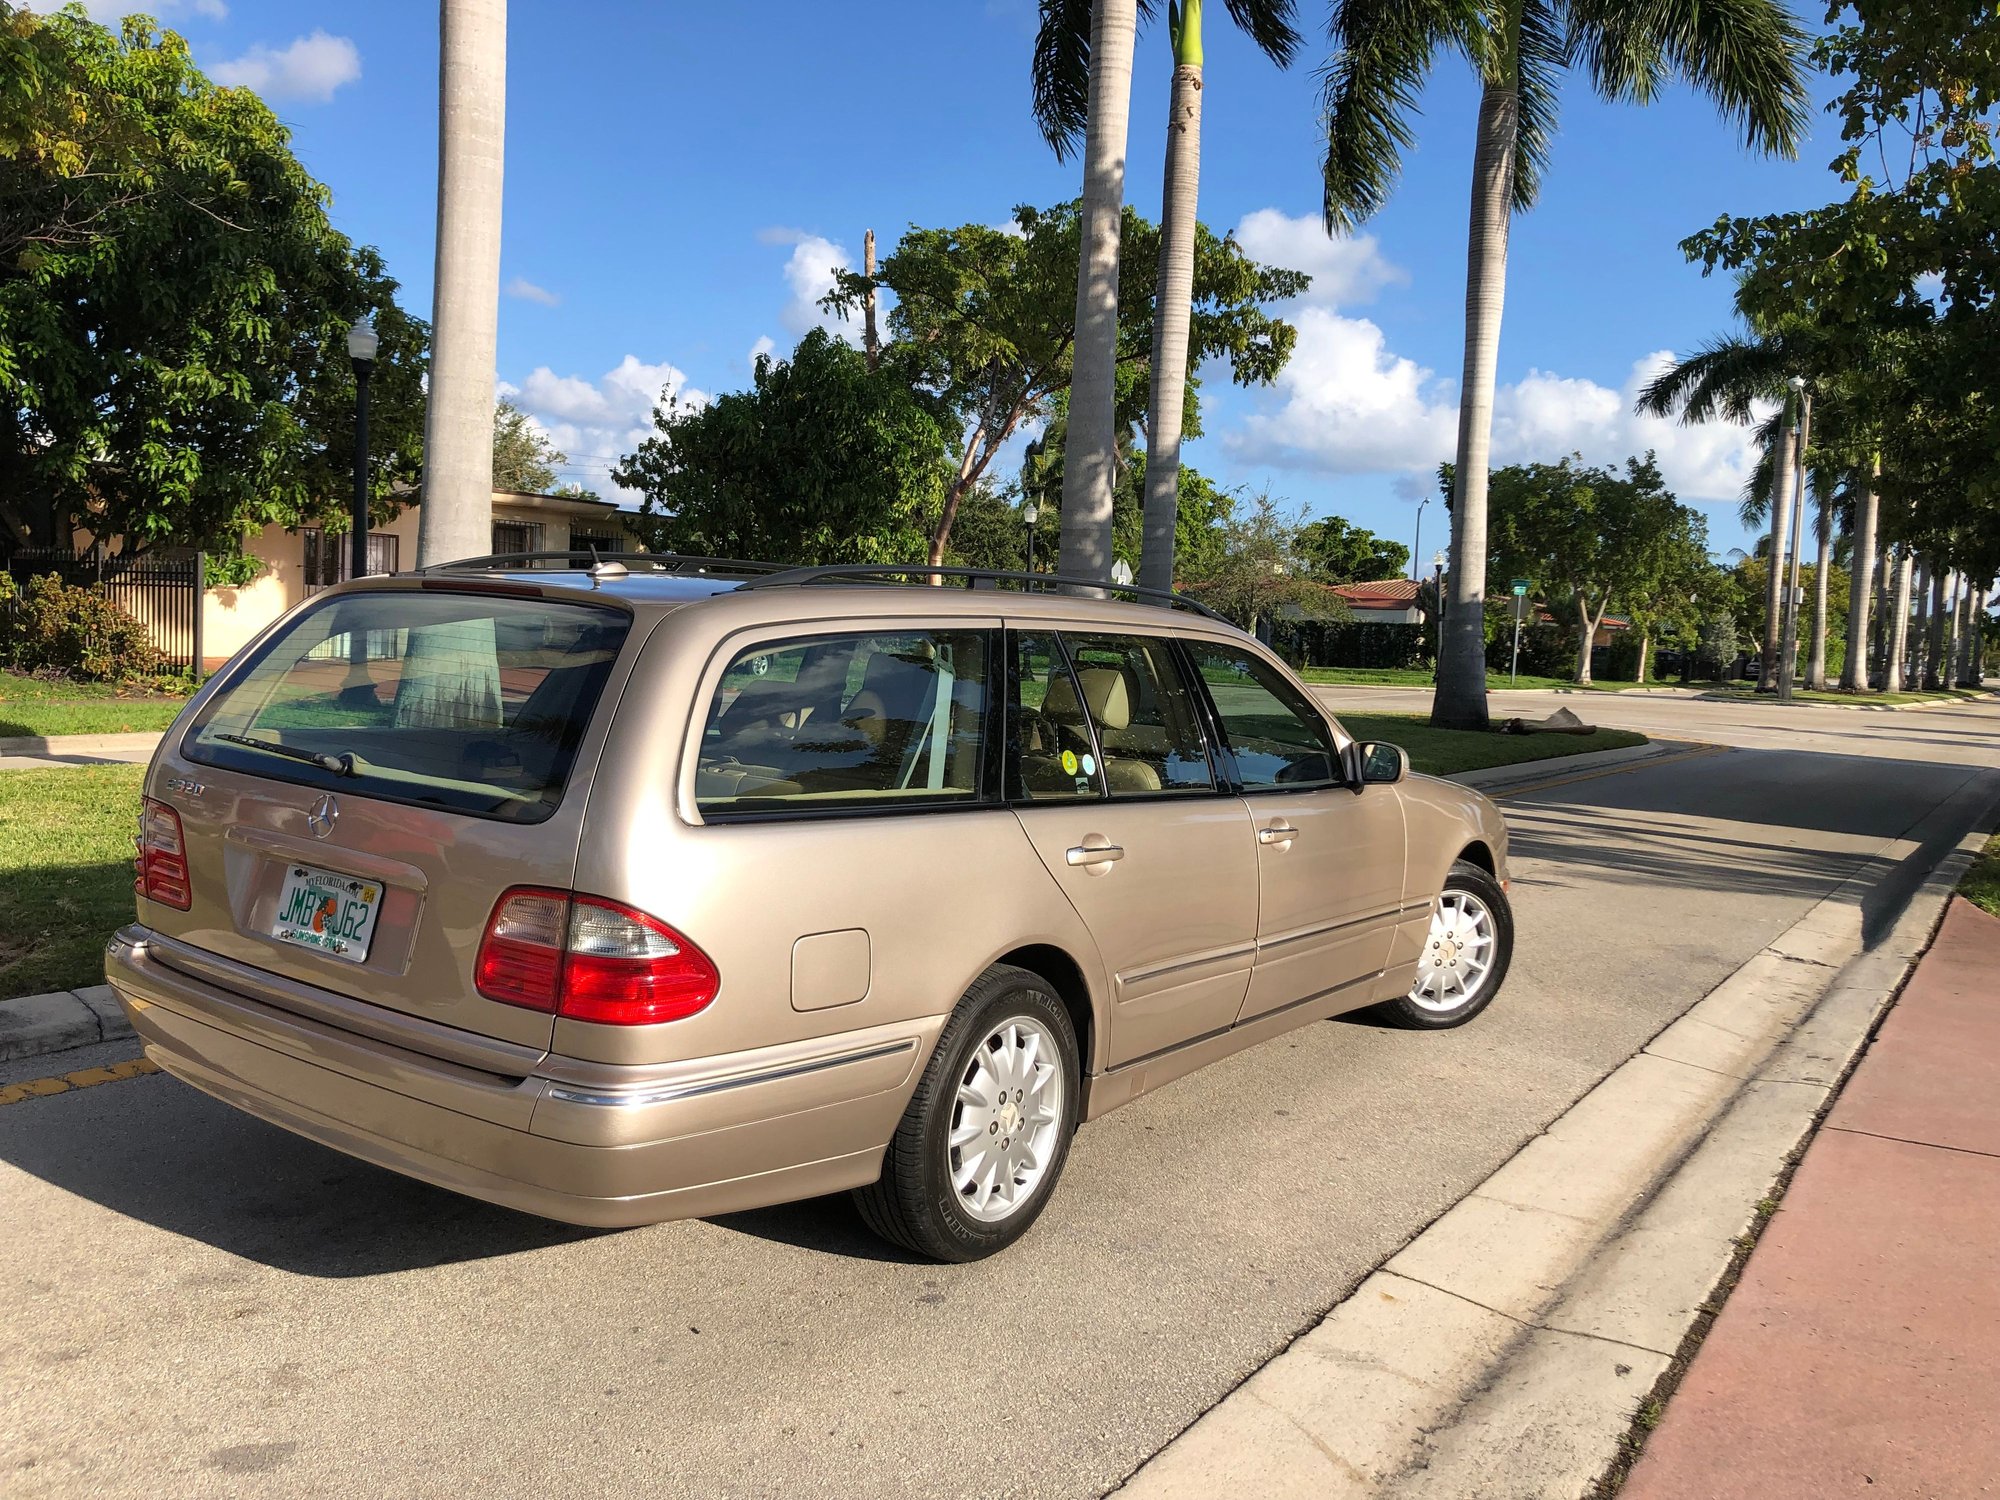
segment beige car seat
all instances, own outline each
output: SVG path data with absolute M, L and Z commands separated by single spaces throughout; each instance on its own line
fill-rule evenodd
M 1084 667 L 1077 672 L 1085 702 L 1098 728 L 1107 786 L 1114 794 L 1161 791 L 1163 783 L 1158 769 L 1144 760 L 1118 751 L 1119 736 L 1131 728 L 1132 693 L 1126 672 L 1116 667 Z M 1044 716 L 1059 723 L 1069 719 L 1081 721 L 1076 702 L 1076 690 L 1068 676 L 1058 676 L 1050 683 L 1043 707 Z

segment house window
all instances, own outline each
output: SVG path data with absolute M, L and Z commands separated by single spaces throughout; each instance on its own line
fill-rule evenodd
M 570 529 L 570 550 L 580 552 L 593 552 L 609 556 L 627 553 L 630 549 L 629 541 L 621 531 L 610 529 L 595 529 L 573 525 Z
M 492 525 L 492 550 L 495 555 L 527 554 L 542 550 L 543 527 L 540 523 L 509 521 L 495 521 Z
M 305 583 L 308 593 L 316 592 L 350 577 L 351 542 L 349 533 L 328 533 L 322 527 L 301 528 Z M 400 537 L 371 532 L 367 539 L 367 571 L 369 575 L 391 574 L 399 570 Z

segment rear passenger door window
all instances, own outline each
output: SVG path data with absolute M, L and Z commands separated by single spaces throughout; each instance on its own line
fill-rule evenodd
M 983 631 L 939 630 L 820 635 L 757 644 L 732 658 L 705 720 L 696 773 L 696 804 L 704 815 L 861 809 L 908 810 L 977 802 L 982 797 L 992 637 Z
M 1052 633 L 1022 632 L 1009 634 L 1013 658 L 1013 693 L 1009 704 L 1008 729 L 1011 793 L 1018 801 L 1043 802 L 1102 798 L 1106 792 L 1095 740 L 1064 648 Z
M 1072 662 L 1075 683 L 1095 729 L 1102 774 L 1112 798 L 1213 791 L 1215 782 L 1196 704 L 1167 641 L 1155 638 L 1065 633 L 1063 638 Z
M 1233 647 L 1192 638 L 1184 644 L 1209 693 L 1244 791 L 1278 788 L 1297 790 L 1340 784 L 1339 763 L 1324 721 L 1276 671 L 1256 656 Z

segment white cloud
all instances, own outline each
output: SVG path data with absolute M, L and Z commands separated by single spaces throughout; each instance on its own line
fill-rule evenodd
M 1299 342 L 1268 403 L 1222 439 L 1238 459 L 1328 474 L 1384 474 L 1418 487 L 1455 449 L 1457 414 L 1456 384 L 1390 349 L 1378 325 L 1308 305 L 1299 311 Z M 1637 392 L 1674 357 L 1658 350 L 1635 361 L 1620 389 L 1536 369 L 1495 392 L 1493 462 L 1555 461 L 1574 451 L 1595 463 L 1612 464 L 1653 449 L 1668 484 L 1686 501 L 1734 502 L 1756 459 L 1748 428 L 1722 423 L 1684 426 L 1673 420 L 1633 414 Z
M 559 305 L 561 298 L 555 293 L 523 277 L 517 275 L 506 284 L 505 291 L 509 296 L 551 307 Z
M 805 235 L 797 239 L 782 272 L 791 296 L 779 314 L 782 325 L 794 335 L 802 335 L 814 327 L 822 327 L 857 345 L 861 340 L 861 318 L 845 319 L 822 310 L 817 304 L 833 287 L 835 271 L 851 268 L 852 258 L 844 246 L 818 235 Z
M 250 88 L 268 101 L 287 100 L 328 103 L 339 86 L 356 81 L 362 75 L 359 52 L 352 40 L 317 29 L 279 51 L 259 43 L 239 57 L 214 63 L 206 69 L 210 77 L 219 84 Z
M 1328 307 L 1368 302 L 1385 286 L 1409 284 L 1408 272 L 1388 260 L 1375 236 L 1330 237 L 1317 216 L 1292 217 L 1275 208 L 1263 208 L 1246 215 L 1233 234 L 1245 254 L 1263 263 L 1306 272 L 1313 278 L 1303 303 Z
M 610 482 L 611 469 L 654 433 L 654 406 L 669 398 L 690 406 L 706 405 L 709 395 L 689 385 L 685 373 L 670 363 L 647 363 L 628 353 L 619 364 L 595 382 L 575 375 L 558 375 L 546 365 L 536 368 L 517 385 L 501 381 L 497 393 L 513 401 L 571 461 L 558 475 L 563 482 L 573 480 L 607 498 L 633 498 Z

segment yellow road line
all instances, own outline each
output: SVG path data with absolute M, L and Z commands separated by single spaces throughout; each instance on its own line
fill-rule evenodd
M 1687 749 L 1656 756 L 1646 757 L 1612 766 L 1594 769 L 1520 786 L 1513 786 L 1487 793 L 1494 800 L 1520 796 L 1599 778 L 1623 774 L 1696 758 L 1726 753 L 1731 747 L 1711 744 L 1696 744 Z
M 158 1072 L 157 1066 L 145 1058 L 132 1058 L 108 1065 L 89 1068 L 62 1075 L 41 1078 L 0 1086 L 0 1106 L 10 1105 L 34 1097 L 48 1096 Z

